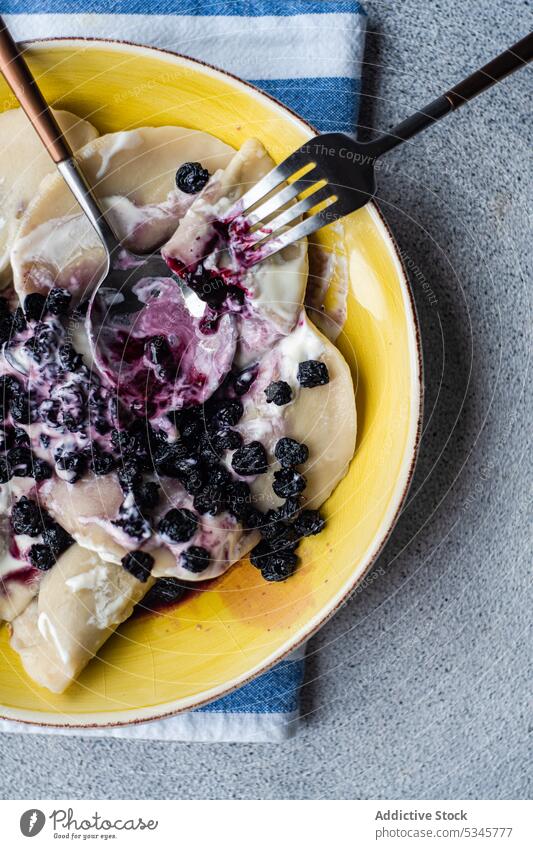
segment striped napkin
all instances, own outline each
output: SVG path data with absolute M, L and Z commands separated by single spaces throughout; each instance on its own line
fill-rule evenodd
M 239 3 L 232 0 L 57 0 L 0 0 L 0 11 L 17 40 L 55 36 L 96 37 L 125 40 L 160 47 L 205 61 L 252 82 L 287 105 L 322 131 L 355 129 L 357 115 L 366 17 L 363 10 L 355 0 L 253 0 Z M 120 728 L 78 730 L 54 729 L 54 733 L 148 739 L 199 741 L 280 741 L 293 735 L 297 731 L 299 690 L 304 674 L 304 648 L 266 673 L 231 694 L 197 710 L 171 718 Z M 39 727 L 0 720 L 0 731 L 40 733 Z

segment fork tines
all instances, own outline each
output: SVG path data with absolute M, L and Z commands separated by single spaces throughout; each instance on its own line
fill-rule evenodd
M 246 246 L 241 255 L 244 263 L 250 266 L 281 250 L 288 245 L 305 237 L 336 218 L 332 209 L 337 200 L 337 195 L 303 146 L 271 171 L 243 195 L 224 217 L 229 222 L 238 218 L 247 224 Z M 319 206 L 315 214 L 296 223 L 303 215 Z M 304 198 L 297 197 L 305 192 Z

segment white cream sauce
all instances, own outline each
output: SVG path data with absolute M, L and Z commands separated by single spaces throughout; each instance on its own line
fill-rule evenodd
M 66 580 L 67 587 L 74 593 L 79 593 L 87 590 L 91 595 L 91 602 L 85 605 L 88 611 L 94 606 L 94 612 L 87 618 L 87 624 L 92 625 L 102 630 L 120 622 L 122 618 L 121 614 L 131 598 L 131 592 L 129 587 L 117 594 L 113 580 L 111 580 L 109 567 L 104 563 L 98 563 L 94 557 L 87 562 L 96 564 L 91 570 L 83 572 Z
M 64 664 L 68 663 L 70 659 L 70 654 L 63 646 L 59 638 L 57 631 L 48 616 L 45 612 L 41 612 L 38 617 L 37 624 L 39 632 L 45 641 L 53 644 L 57 653 Z

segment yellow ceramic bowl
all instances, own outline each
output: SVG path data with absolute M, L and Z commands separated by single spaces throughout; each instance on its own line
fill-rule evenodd
M 347 218 L 343 234 L 326 229 L 316 237 L 327 249 L 342 252 L 349 266 L 348 318 L 338 344 L 351 367 L 357 394 L 358 434 L 356 453 L 347 475 L 324 507 L 328 521 L 326 531 L 302 544 L 302 564 L 295 576 L 285 583 L 268 585 L 247 562 L 238 563 L 229 572 L 163 615 L 147 614 L 125 622 L 67 693 L 58 696 L 38 687 L 25 676 L 17 656 L 9 649 L 7 627 L 0 628 L 0 714 L 8 718 L 54 725 L 101 725 L 146 720 L 191 708 L 228 692 L 272 665 L 312 634 L 342 603 L 372 565 L 394 523 L 407 490 L 415 461 L 421 405 L 421 367 L 417 326 L 411 294 L 390 233 L 374 204 Z M 284 107 L 245 83 L 207 66 L 162 51 L 117 43 L 66 39 L 32 43 L 26 56 L 49 102 L 91 120 L 102 133 L 146 125 L 177 124 L 208 131 L 237 148 L 249 136 L 259 137 L 277 162 L 314 134 L 312 128 Z M 3 110 L 17 106 L 16 101 L 2 80 L 0 104 Z

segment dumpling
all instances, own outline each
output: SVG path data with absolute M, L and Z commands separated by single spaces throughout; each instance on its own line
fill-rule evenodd
M 134 606 L 153 585 L 153 579 L 142 582 L 125 570 L 122 566 L 107 562 L 94 553 L 73 544 L 58 560 L 54 567 L 42 577 L 38 595 L 12 623 L 11 646 L 19 655 L 27 674 L 40 685 L 56 693 L 62 693 L 78 675 L 120 623 L 130 616 Z
M 180 165 L 192 159 L 199 160 L 211 172 L 225 167 L 234 154 L 234 150 L 213 136 L 186 128 L 168 126 L 143 128 L 104 135 L 78 152 L 77 158 L 118 236 L 129 249 L 145 252 L 155 248 L 167 240 L 194 199 L 193 195 L 180 192 L 175 185 L 175 174 Z M 84 290 L 103 261 L 103 248 L 87 218 L 83 215 L 61 175 L 56 173 L 46 179 L 22 219 L 18 236 L 11 255 L 15 288 L 21 300 L 30 291 L 46 291 L 54 284 L 76 293 Z
M 190 272 L 200 275 L 200 285 L 208 285 L 209 276 L 216 276 L 221 272 L 223 279 L 230 283 L 234 280 L 244 294 L 244 307 L 236 313 L 239 329 L 239 344 L 236 362 L 243 366 L 267 349 L 278 339 L 291 331 L 295 324 L 304 300 L 308 271 L 306 240 L 290 246 L 283 251 L 250 268 L 243 268 L 232 252 L 229 240 L 220 229 L 220 222 L 231 207 L 246 191 L 274 167 L 274 163 L 261 143 L 253 137 L 245 142 L 224 171 L 216 173 L 186 213 L 172 237 L 163 247 L 162 254 L 168 263 L 177 273 Z
M 281 501 L 272 490 L 273 476 L 279 465 L 275 459 L 275 445 L 281 437 L 290 437 L 308 446 L 310 458 L 298 469 L 306 478 L 307 484 L 302 497 L 306 507 L 317 508 L 327 499 L 346 472 L 355 450 L 356 428 L 356 411 L 353 383 L 349 368 L 341 353 L 311 322 L 303 309 L 293 332 L 279 341 L 259 362 L 257 375 L 249 391 L 243 396 L 244 414 L 236 428 L 247 442 L 258 440 L 265 446 L 270 461 L 267 473 L 256 477 L 251 486 L 256 500 L 256 506 L 263 511 L 280 505 Z M 330 381 L 324 385 L 307 388 L 300 387 L 297 376 L 299 363 L 317 359 L 326 365 Z M 281 406 L 266 401 L 265 390 L 270 383 L 282 380 L 290 385 L 293 400 Z
M 6 111 L 0 114 L 0 145 L 2 153 L 0 160 L 0 284 L 8 284 L 11 279 L 10 252 L 20 227 L 25 211 L 38 192 L 40 184 L 44 177 L 55 173 L 56 167 L 22 109 L 18 108 Z M 52 110 L 71 147 L 76 151 L 98 136 L 98 131 L 88 122 L 67 111 L 59 110 Z

